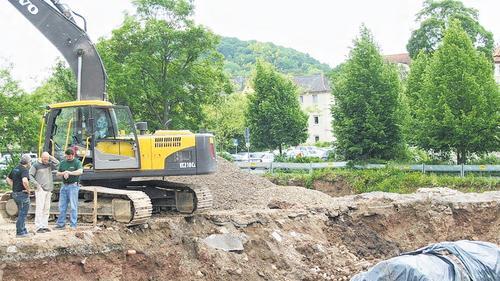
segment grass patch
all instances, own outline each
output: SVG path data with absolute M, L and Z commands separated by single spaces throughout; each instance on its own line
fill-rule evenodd
M 311 173 L 304 173 L 299 172 L 266 174 L 266 177 L 276 184 L 281 185 L 297 185 L 312 188 L 315 181 L 319 180 L 335 184 L 336 181 L 342 180 L 348 183 L 356 193 L 361 193 L 379 191 L 398 193 L 410 193 L 415 192 L 418 188 L 429 187 L 446 187 L 466 192 L 478 192 L 500 190 L 500 180 L 495 177 L 484 177 L 470 174 L 463 178 L 455 175 L 443 175 L 415 172 L 408 172 L 390 168 L 384 169 L 363 170 L 347 169 L 330 169 L 316 170 Z

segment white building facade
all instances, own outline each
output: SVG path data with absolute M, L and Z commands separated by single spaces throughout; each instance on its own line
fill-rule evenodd
M 328 79 L 322 74 L 316 74 L 318 75 L 304 76 L 297 76 L 293 78 L 300 91 L 300 103 L 302 110 L 309 115 L 308 124 L 308 138 L 306 142 L 309 144 L 313 144 L 317 142 L 330 142 L 334 141 L 334 138 L 332 130 L 332 122 L 331 107 L 334 102 Z

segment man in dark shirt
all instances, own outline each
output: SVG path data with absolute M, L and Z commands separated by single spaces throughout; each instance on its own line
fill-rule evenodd
M 16 223 L 16 237 L 21 238 L 30 236 L 25 226 L 25 223 L 29 208 L 30 204 L 30 193 L 31 191 L 29 185 L 29 169 L 31 165 L 31 158 L 29 154 L 24 154 L 21 158 L 20 164 L 13 169 L 10 173 L 7 178 L 7 182 L 12 188 L 12 196 L 17 205 L 18 211 L 18 217 Z
M 55 229 L 64 229 L 66 224 L 66 213 L 68 205 L 69 204 L 71 208 L 70 217 L 70 227 L 75 230 L 77 226 L 78 206 L 79 178 L 83 171 L 83 167 L 81 161 L 75 158 L 75 152 L 71 149 L 67 149 L 65 152 L 65 160 L 60 163 L 57 176 L 63 176 L 63 184 L 60 190 L 59 203 L 59 215 Z

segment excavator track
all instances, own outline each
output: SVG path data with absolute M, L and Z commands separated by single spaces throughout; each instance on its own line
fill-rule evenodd
M 130 226 L 147 223 L 153 212 L 158 213 L 166 211 L 171 212 L 178 212 L 184 214 L 189 214 L 210 209 L 213 204 L 213 197 L 209 189 L 203 186 L 188 185 L 160 180 L 134 180 L 118 188 L 112 188 L 95 185 L 80 186 L 79 215 L 85 218 L 91 218 L 94 213 L 93 192 L 97 192 L 97 215 L 99 218 L 106 217 Z M 10 221 L 17 215 L 17 207 L 9 192 L 0 196 L 0 214 L 5 220 Z M 57 202 L 51 202 L 50 215 L 58 215 L 58 209 Z M 34 198 L 32 198 L 29 214 L 34 214 L 35 210 Z
M 210 190 L 206 187 L 197 187 L 193 188 L 194 193 L 195 192 L 198 199 L 197 203 L 197 207 L 196 211 L 201 211 L 211 209 L 213 205 L 213 198 Z
M 2 194 L 0 197 L 0 215 L 3 219 L 7 220 L 11 219 L 10 218 L 6 211 L 8 202 L 11 197 L 10 192 L 8 193 Z
M 126 223 L 129 225 L 137 225 L 146 223 L 151 216 L 152 212 L 152 205 L 150 199 L 145 192 L 138 191 L 108 188 L 100 186 L 83 186 L 79 189 L 85 191 L 92 193 L 97 191 L 98 197 L 108 197 L 112 198 L 112 208 L 113 218 L 117 221 Z M 98 200 L 97 199 L 99 205 L 99 198 Z
M 134 189 L 143 191 L 149 195 L 153 202 L 153 206 L 157 208 L 157 209 L 162 207 L 168 210 L 183 213 L 191 213 L 206 210 L 211 208 L 213 204 L 213 197 L 208 187 L 195 185 L 190 185 L 162 180 L 142 180 L 140 178 L 134 180 L 127 184 L 128 189 L 132 188 Z M 171 202 L 167 202 L 169 198 Z M 156 205 L 155 202 L 159 202 Z
M 80 186 L 80 196 L 85 198 L 85 194 L 89 194 L 88 198 L 92 198 L 93 192 L 97 192 L 98 199 L 97 202 L 97 213 L 98 217 L 109 217 L 119 222 L 127 224 L 129 226 L 138 225 L 146 223 L 151 216 L 153 208 L 149 197 L 144 192 L 132 190 L 125 190 L 108 188 L 100 186 Z M 14 200 L 11 198 L 11 193 L 7 193 L 0 197 L 0 214 L 5 220 L 9 221 L 17 216 L 18 210 Z M 79 198 L 79 216 L 86 218 L 91 219 L 94 213 L 93 201 L 83 199 Z M 57 202 L 51 202 L 50 215 L 59 215 Z M 29 214 L 35 214 L 35 208 L 34 197 L 32 197 Z

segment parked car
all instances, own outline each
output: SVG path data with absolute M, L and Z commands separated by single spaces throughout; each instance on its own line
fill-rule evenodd
M 36 163 L 38 160 L 38 155 L 36 153 L 28 152 L 29 153 L 24 153 L 20 155 L 20 156 L 24 154 L 28 154 L 31 158 L 31 160 L 32 164 Z
M 248 153 L 246 152 L 242 152 L 235 154 L 231 154 L 231 155 L 236 162 L 248 161 Z
M 290 148 L 286 150 L 284 154 L 285 154 L 286 157 L 293 158 L 302 157 L 306 157 L 308 153 L 305 149 L 300 149 L 302 148 L 298 146 L 296 147 Z
M 332 148 L 325 148 L 324 151 L 323 155 L 321 157 L 322 160 L 327 161 L 329 159 L 333 159 L 334 153 L 335 155 L 335 150 Z
M 0 171 L 5 169 L 9 166 L 8 165 L 12 158 L 10 154 L 5 154 L 0 157 Z
M 0 170 L 3 170 L 7 168 L 12 160 L 12 156 L 9 154 L 3 154 L 0 158 Z M 27 154 L 31 157 L 31 160 L 32 164 L 38 161 L 38 155 L 36 153 L 28 152 L 30 153 L 24 153 Z M 19 158 L 21 155 L 20 153 Z
M 307 148 L 309 152 L 309 157 L 312 157 L 321 158 L 325 155 L 326 151 L 324 148 L 320 148 L 312 146 L 308 146 Z
M 270 163 L 274 161 L 274 155 L 273 153 L 263 152 L 257 152 L 253 153 L 250 153 L 249 161 L 251 162 L 255 162 Z
M 0 162 L 0 171 L 2 171 L 7 168 L 7 164 L 4 162 Z
M 245 152 L 244 152 L 236 154 L 232 154 L 234 161 L 245 162 L 258 162 L 269 163 L 274 161 L 274 154 L 269 152 L 251 152 L 249 153 Z
M 289 148 L 285 153 L 286 156 L 290 158 L 303 157 L 314 157 L 321 158 L 323 157 L 325 153 L 325 149 L 312 146 L 298 146 L 293 148 Z

